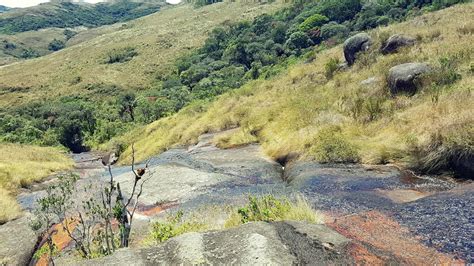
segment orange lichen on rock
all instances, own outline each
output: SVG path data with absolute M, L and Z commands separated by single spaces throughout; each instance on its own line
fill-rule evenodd
M 141 215 L 148 216 L 150 217 L 158 214 L 168 209 L 177 205 L 177 202 L 166 202 L 168 203 L 164 203 L 155 205 L 143 205 L 138 207 L 136 211 L 136 213 Z
M 368 212 L 337 218 L 332 224 L 327 224 L 343 235 L 351 239 L 365 248 L 355 245 L 352 251 L 354 257 L 358 263 L 371 263 L 378 264 L 377 261 L 373 261 L 374 255 L 385 261 L 395 261 L 402 264 L 419 265 L 451 265 L 457 263 L 463 263 L 424 245 L 420 242 L 404 228 L 399 225 L 396 221 L 377 211 L 370 211 Z
M 48 232 L 49 236 L 50 234 L 53 242 L 59 252 L 66 248 L 70 244 L 72 240 L 69 236 L 67 232 L 64 228 L 64 225 L 67 225 L 67 229 L 71 232 L 73 232 L 79 223 L 76 219 L 72 218 L 68 218 L 67 220 L 59 224 L 55 224 Z M 37 266 L 48 266 L 49 258 L 48 254 L 44 254 L 36 263 Z M 41 246 L 47 245 L 45 237 L 41 243 L 43 243 Z
M 385 265 L 386 263 L 383 259 L 372 253 L 368 251 L 366 247 L 359 243 L 351 243 L 348 249 L 350 256 L 354 259 L 357 264 L 368 265 Z

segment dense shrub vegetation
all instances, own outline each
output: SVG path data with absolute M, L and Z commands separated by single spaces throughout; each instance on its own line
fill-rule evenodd
M 62 2 L 46 5 L 53 5 L 56 6 L 46 11 L 41 9 L 33 10 L 28 14 L 20 14 L 17 16 L 0 16 L 0 33 L 5 33 L 9 34 L 52 27 L 56 27 L 63 28 L 80 26 L 93 27 L 124 21 L 130 20 L 156 12 L 160 9 L 161 4 L 140 3 L 128 1 L 119 1 L 112 3 L 101 3 L 94 5 L 80 5 L 69 2 Z
M 63 49 L 65 46 L 65 42 L 60 40 L 54 39 L 54 40 L 50 42 L 48 46 L 48 50 L 53 51 L 57 51 Z
M 88 147 L 103 143 L 115 136 L 123 133 L 138 124 L 148 123 L 176 112 L 192 102 L 206 101 L 255 79 L 264 79 L 274 76 L 295 62 L 299 57 L 314 58 L 314 46 L 318 45 L 320 49 L 334 45 L 344 40 L 351 32 L 370 28 L 401 20 L 428 10 L 438 9 L 462 1 L 456 0 L 447 2 L 433 1 L 395 1 L 325 0 L 317 2 L 297 3 L 272 15 L 261 15 L 253 20 L 232 24 L 228 24 L 213 30 L 203 46 L 176 61 L 172 70 L 167 74 L 158 78 L 154 86 L 135 93 L 110 97 L 116 90 L 115 85 L 89 84 L 91 95 L 62 98 L 52 102 L 38 102 L 0 112 L 0 141 L 41 144 L 39 145 L 62 145 L 74 151 L 82 151 Z M 105 57 L 105 63 L 121 63 L 131 59 L 138 54 L 132 46 L 126 48 L 111 50 Z M 120 2 L 113 13 L 110 6 L 98 5 L 94 8 L 101 12 L 111 12 L 122 19 L 132 15 L 124 15 L 139 4 Z M 381 101 L 374 100 L 366 103 L 363 101 L 354 112 L 359 113 L 366 109 L 369 114 L 367 120 L 375 120 L 381 108 Z M 344 154 L 339 154 L 337 158 L 327 157 L 323 154 L 314 154 L 323 160 L 358 161 L 356 149 L 352 147 Z M 336 135 L 337 144 L 326 144 L 326 140 L 322 139 L 317 142 L 325 149 L 342 149 L 349 145 L 342 136 Z M 326 77 L 331 78 L 337 69 L 339 62 L 335 59 L 326 64 Z M 448 71 L 450 62 L 443 62 L 445 71 L 449 80 L 458 80 L 458 76 Z M 24 51 L 24 57 L 35 57 L 34 51 Z M 64 4 L 64 8 L 77 8 L 72 4 Z M 61 46 L 55 43 L 53 49 Z M 64 33 L 73 36 L 73 32 Z

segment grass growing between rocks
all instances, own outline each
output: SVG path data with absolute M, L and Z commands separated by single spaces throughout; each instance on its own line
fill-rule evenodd
M 163 242 L 173 237 L 192 232 L 202 232 L 212 230 L 219 230 L 236 227 L 242 224 L 250 222 L 263 221 L 267 222 L 284 220 L 303 221 L 311 223 L 322 223 L 323 219 L 322 215 L 315 211 L 306 200 L 303 196 L 298 196 L 293 200 L 286 198 L 277 198 L 271 195 L 263 196 L 249 196 L 249 202 L 244 206 L 240 207 L 210 207 L 198 210 L 189 214 L 179 211 L 177 213 L 169 215 L 165 220 L 154 222 L 151 227 L 151 232 L 146 242 L 152 243 Z
M 143 128 L 138 129 L 116 141 L 134 144 L 142 160 L 176 145 L 187 145 L 196 143 L 198 136 L 204 133 L 236 128 L 231 134 L 217 140 L 218 145 L 225 148 L 259 141 L 267 155 L 277 159 L 293 152 L 300 154 L 300 158 L 318 160 L 324 162 L 349 162 L 354 161 L 373 164 L 392 162 L 420 168 L 420 161 L 436 165 L 443 155 L 442 150 L 452 150 L 453 142 L 444 140 L 433 152 L 434 142 L 439 139 L 462 139 L 455 145 L 465 153 L 474 153 L 472 145 L 474 117 L 473 93 L 474 75 L 472 61 L 474 35 L 460 29 L 466 28 L 474 9 L 474 3 L 460 5 L 418 17 L 406 22 L 376 29 L 369 32 L 374 41 L 371 50 L 361 55 L 354 66 L 344 71 L 335 71 L 328 76 L 326 65 L 332 60 L 343 61 L 342 45 L 321 51 L 313 62 L 298 64 L 270 80 L 257 80 L 222 96 L 212 103 L 195 103 L 173 116 L 159 120 Z M 409 62 L 428 62 L 436 71 L 436 78 L 424 83 L 423 87 L 413 96 L 400 95 L 394 96 L 390 95 L 386 79 L 388 71 L 393 66 Z M 388 35 L 399 33 L 415 37 L 419 43 L 398 53 L 384 56 L 377 50 Z M 123 162 L 130 162 L 130 148 L 123 153 Z M 337 129 L 337 134 L 331 136 L 325 132 L 328 127 Z M 362 82 L 374 77 L 374 82 L 366 84 Z M 446 60 L 450 62 L 450 71 L 446 71 Z
M 30 184 L 58 171 L 69 169 L 73 166 L 73 161 L 58 149 L 25 145 L 0 143 L 0 224 L 4 223 L 19 216 L 20 209 L 14 198 L 15 192 L 21 187 L 26 187 Z

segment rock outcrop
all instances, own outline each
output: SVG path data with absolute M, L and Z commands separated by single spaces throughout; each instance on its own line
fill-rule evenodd
M 0 226 L 0 265 L 28 265 L 33 255 L 38 238 L 37 234 L 31 229 L 29 222 L 30 216 L 26 215 L 16 220 L 8 222 L 7 224 Z
M 349 66 L 354 64 L 355 60 L 356 62 L 356 57 L 357 53 L 361 52 L 366 51 L 368 50 L 372 42 L 370 36 L 366 33 L 359 33 L 347 39 L 344 43 L 343 50 L 344 48 L 344 55 L 347 62 Z
M 109 265 L 113 264 L 128 265 L 188 265 L 195 264 L 218 265 L 305 265 L 317 262 L 324 265 L 329 264 L 339 265 L 352 264 L 352 259 L 347 255 L 349 246 L 350 240 L 325 225 L 309 224 L 298 222 L 279 222 L 271 223 L 257 222 L 243 225 L 239 227 L 222 231 L 217 231 L 202 233 L 189 233 L 172 239 L 161 245 L 137 250 L 129 249 L 121 250 L 110 256 L 95 260 L 88 261 L 87 265 Z M 81 263 L 73 262 L 70 265 L 81 265 Z M 60 265 L 70 264 L 64 260 Z
M 399 48 L 406 46 L 410 46 L 415 44 L 416 40 L 415 39 L 411 37 L 398 34 L 397 34 L 390 36 L 381 48 L 380 50 L 382 54 L 388 54 L 397 52 Z
M 427 63 L 407 63 L 392 67 L 389 71 L 388 77 L 387 79 L 391 94 L 397 94 L 403 92 L 411 94 L 415 93 L 417 89 L 416 80 L 420 75 L 428 73 L 432 70 Z

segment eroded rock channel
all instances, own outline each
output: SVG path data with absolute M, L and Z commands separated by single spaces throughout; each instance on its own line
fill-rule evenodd
M 296 162 L 285 167 L 265 157 L 257 144 L 234 149 L 222 150 L 212 145 L 213 135 L 203 135 L 197 145 L 187 148 L 172 149 L 152 158 L 149 163 L 152 176 L 144 190 L 134 230 L 135 236 L 147 233 L 149 222 L 164 212 L 176 210 L 192 211 L 208 205 L 240 205 L 245 203 L 248 195 L 270 194 L 291 197 L 302 193 L 315 208 L 325 213 L 326 221 L 325 225 L 313 225 L 300 222 L 252 223 L 228 230 L 186 234 L 172 239 L 160 245 L 143 248 L 134 247 L 119 251 L 110 256 L 88 262 L 92 265 L 102 265 L 122 263 L 129 265 L 176 264 L 200 263 L 205 264 L 310 264 L 325 263 L 336 264 L 369 263 L 383 263 L 434 264 L 460 262 L 473 262 L 474 200 L 474 184 L 468 182 L 460 183 L 453 180 L 428 177 L 417 177 L 399 170 L 393 166 L 323 165 L 312 162 Z M 10 234 L 11 228 L 26 223 L 27 217 L 0 226 L 0 256 L 13 256 L 12 262 L 24 265 L 26 257 L 31 256 L 35 240 L 19 245 L 24 252 L 18 251 L 14 254 L 5 245 L 11 245 L 16 237 Z M 78 169 L 83 183 L 107 181 L 107 173 L 94 160 L 95 156 L 87 155 L 76 159 L 79 163 Z M 128 167 L 115 167 L 113 173 L 125 192 L 132 184 Z M 31 210 L 37 197 L 41 195 L 40 191 L 20 194 L 19 201 L 26 210 Z M 83 264 L 67 258 L 63 258 L 62 264 Z

